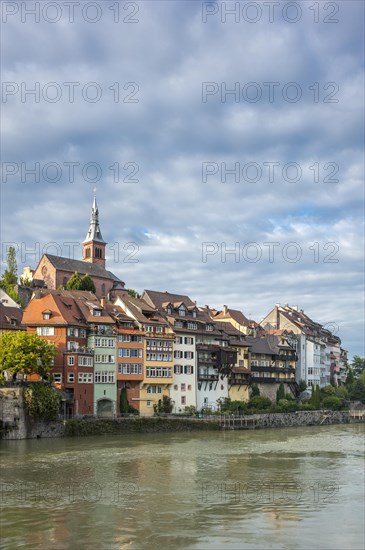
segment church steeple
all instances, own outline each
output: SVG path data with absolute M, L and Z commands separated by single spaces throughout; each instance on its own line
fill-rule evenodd
M 89 228 L 85 239 L 83 242 L 83 260 L 100 265 L 105 268 L 105 248 L 107 243 L 104 240 L 102 236 L 99 224 L 99 213 L 96 198 L 96 191 L 94 188 L 94 197 L 91 212 L 91 218 Z

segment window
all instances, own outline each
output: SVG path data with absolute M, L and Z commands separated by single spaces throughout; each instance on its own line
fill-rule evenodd
M 85 366 L 92 367 L 93 365 L 93 361 L 92 357 L 88 356 L 79 356 L 78 359 L 78 365 L 81 366 Z
M 74 361 L 74 356 L 68 356 L 67 359 L 67 365 L 70 366 L 74 366 L 75 362 Z
M 171 306 L 167 306 L 166 310 L 169 315 L 173 314 L 172 313 L 172 309 Z
M 191 391 L 192 390 L 192 386 L 190 385 L 188 385 L 188 391 Z
M 193 374 L 193 370 L 194 370 L 193 366 L 189 365 L 185 365 L 187 366 L 184 366 L 184 374 L 190 375 Z
M 61 383 L 62 381 L 62 374 L 58 373 L 54 373 L 53 376 L 54 382 L 57 383 Z
M 181 306 L 178 311 L 180 317 L 181 316 L 185 316 L 186 312 L 185 313 L 185 308 L 182 306 Z
M 208 324 L 206 326 L 206 331 L 213 331 L 214 327 L 212 326 L 214 325 Z
M 186 396 L 181 396 L 181 405 L 186 405 Z
M 149 400 L 147 400 L 147 407 L 151 407 L 152 406 L 152 402 Z
M 172 375 L 172 369 L 168 367 L 147 367 L 146 370 L 146 377 L 171 377 Z
M 86 330 L 84 329 L 80 329 L 80 337 L 82 338 L 86 338 Z
M 181 391 L 183 392 L 184 391 L 185 393 L 186 389 L 186 385 L 185 384 L 181 384 Z
M 183 352 L 181 351 L 174 351 L 174 358 L 183 358 Z
M 176 345 L 177 344 L 182 344 L 183 342 L 183 338 L 181 337 L 176 336 L 174 341 Z
M 74 383 L 74 373 L 68 373 L 67 377 L 67 381 L 70 383 Z
M 174 327 L 178 328 L 182 328 L 183 327 L 183 323 L 180 321 L 175 321 L 174 326 Z
M 156 327 L 156 332 L 158 333 L 162 333 L 163 331 L 163 327 L 159 326 Z
M 192 314 L 195 319 L 197 315 L 197 311 L 195 310 L 193 310 Z
M 182 370 L 184 368 L 180 365 L 174 365 L 174 374 L 182 374 Z
M 174 386 L 174 390 L 177 391 L 178 391 L 178 386 L 176 383 Z
M 49 320 L 51 316 L 51 314 L 49 313 L 43 313 L 43 319 L 45 320 Z
M 188 351 L 186 352 L 184 352 L 184 358 L 187 359 L 193 359 L 194 357 L 194 352 Z
M 102 311 L 99 309 L 94 309 L 93 312 L 93 316 L 101 316 Z
M 118 341 L 126 342 L 130 342 L 131 340 L 131 336 L 128 334 L 122 334 L 124 335 L 119 335 L 118 337 Z
M 194 339 L 191 337 L 185 337 L 184 339 L 184 343 L 187 345 L 193 345 L 194 343 Z
M 121 374 L 125 374 L 129 375 L 134 374 L 139 375 L 143 374 L 143 365 L 141 364 L 128 363 L 124 364 L 119 364 L 118 367 L 118 373 Z
M 102 284 L 101 287 L 101 292 L 102 296 L 105 296 L 105 284 Z M 100 253 L 100 257 L 101 259 L 101 255 Z
M 139 358 L 143 358 L 143 349 L 125 348 L 119 348 L 118 351 L 118 356 L 121 357 L 128 357 L 126 358 L 132 357 Z
M 87 248 L 85 251 L 85 258 L 90 258 L 91 254 L 91 252 L 90 248 Z M 66 281 L 67 283 L 67 280 L 65 277 Z
M 114 372 L 108 371 L 99 371 L 95 372 L 95 383 L 114 383 Z
M 78 382 L 81 383 L 90 383 L 90 385 L 93 381 L 93 377 L 92 373 L 78 373 Z
M 54 336 L 54 327 L 37 327 L 37 335 L 40 336 Z
M 79 347 L 79 346 L 78 342 L 69 341 L 68 343 L 67 341 L 67 350 L 70 351 L 77 351 Z
M 77 337 L 79 336 L 79 332 L 78 328 L 70 327 L 68 327 L 67 330 L 67 336 L 72 336 Z
M 115 340 L 111 338 L 112 339 L 104 338 L 95 338 L 95 347 L 115 347 Z
M 114 355 L 109 355 L 103 354 L 101 355 L 95 355 L 95 363 L 115 363 L 115 359 Z
M 161 386 L 154 385 L 150 385 L 147 389 L 147 393 L 152 394 L 160 394 L 162 393 L 162 389 Z
M 189 321 L 187 325 L 187 328 L 190 329 L 196 330 L 197 328 L 197 324 L 198 323 L 194 322 Z

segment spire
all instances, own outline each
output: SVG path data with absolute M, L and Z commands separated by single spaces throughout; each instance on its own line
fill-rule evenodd
M 98 243 L 104 243 L 106 244 L 102 236 L 99 224 L 99 213 L 97 204 L 96 199 L 96 188 L 94 188 L 94 194 L 93 203 L 91 211 L 91 217 L 89 229 L 85 238 L 84 243 L 88 243 L 89 242 L 94 241 Z

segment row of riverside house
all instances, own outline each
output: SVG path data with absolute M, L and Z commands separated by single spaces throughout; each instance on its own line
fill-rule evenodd
M 251 384 L 257 384 L 261 394 L 274 399 L 281 381 L 285 386 L 285 392 L 297 396 L 299 392 L 298 381 L 304 379 L 309 386 L 344 383 L 347 352 L 340 347 L 341 341 L 327 328 L 313 321 L 295 307 L 277 305 L 259 324 L 249 319 L 241 312 L 224 306 L 219 310 L 202 307 L 185 295 L 147 290 L 139 298 L 131 297 L 122 280 L 106 269 L 106 244 L 100 231 L 98 207 L 94 196 L 89 229 L 83 244 L 83 261 L 44 254 L 35 269 L 25 268 L 26 276 L 32 279 L 32 296 L 23 313 L 22 319 L 11 319 L 11 329 L 24 329 L 54 343 L 57 349 L 53 367 L 53 383 L 62 392 L 65 416 L 93 415 L 114 416 L 119 414 L 121 391 L 126 392 L 129 405 L 143 415 L 154 415 L 154 406 L 167 395 L 172 401 L 174 413 L 184 412 L 186 407 L 194 407 L 198 410 L 217 408 L 219 400 L 227 398 L 237 401 L 247 401 Z M 66 290 L 67 282 L 76 271 L 80 276 L 89 275 L 95 284 L 95 293 L 77 290 Z M 1 330 L 7 330 L 7 304 L 1 300 Z

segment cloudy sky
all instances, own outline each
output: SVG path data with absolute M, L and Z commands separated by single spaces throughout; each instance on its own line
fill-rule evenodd
M 259 321 L 277 303 L 297 305 L 314 319 L 334 328 L 351 354 L 363 354 L 363 210 L 364 202 L 363 127 L 364 105 L 363 88 L 364 2 L 202 2 L 196 1 L 80 2 L 2 2 L 2 203 L 1 218 L 2 266 L 4 270 L 7 243 L 16 243 L 19 268 L 36 265 L 43 251 L 79 258 L 88 226 L 94 186 L 97 190 L 102 234 L 108 242 L 108 268 L 123 279 L 128 287 L 185 293 L 200 304 L 220 308 L 224 303 Z

